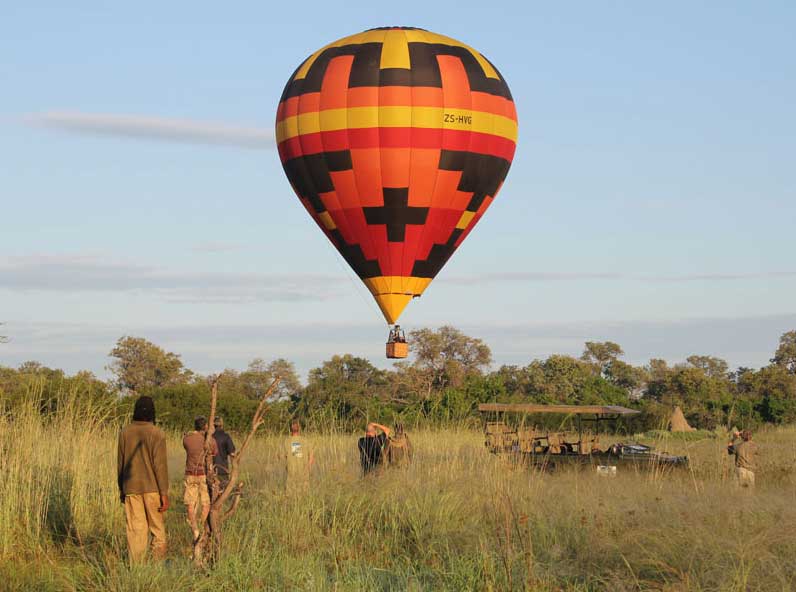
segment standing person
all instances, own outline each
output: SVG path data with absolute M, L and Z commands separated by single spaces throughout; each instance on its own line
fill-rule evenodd
M 234 454 L 236 449 L 233 441 L 230 435 L 223 430 L 224 424 L 223 420 L 220 416 L 216 416 L 214 420 L 214 428 L 213 436 L 219 453 L 213 459 L 214 467 L 218 478 L 221 491 L 223 491 L 229 481 L 229 456 Z
M 290 435 L 285 443 L 286 475 L 286 490 L 293 493 L 306 492 L 309 486 L 311 471 L 314 461 L 314 452 L 300 433 L 301 427 L 299 421 L 293 421 L 290 426 Z
M 186 452 L 185 484 L 184 501 L 187 508 L 187 515 L 192 531 L 195 542 L 199 537 L 210 511 L 210 500 L 205 467 L 205 437 L 208 427 L 207 419 L 202 415 L 195 418 L 194 426 L 195 430 L 185 435 L 183 439 L 183 446 Z M 219 452 L 214 438 L 210 438 L 211 454 L 215 457 Z M 201 515 L 197 512 L 201 504 Z
M 389 427 L 373 422 L 367 424 L 365 435 L 358 440 L 358 447 L 363 474 L 367 475 L 381 466 L 385 455 L 385 450 L 388 444 L 388 438 L 391 432 Z
M 741 487 L 754 487 L 755 483 L 755 456 L 757 452 L 757 447 L 756 443 L 752 442 L 752 433 L 748 430 L 744 430 L 740 432 L 736 431 L 733 434 L 733 439 L 728 446 L 728 453 L 735 455 L 735 470 L 737 482 Z
M 389 435 L 389 443 L 387 449 L 388 462 L 390 465 L 403 468 L 408 466 L 412 460 L 413 452 L 411 444 L 402 423 L 397 424 L 393 433 Z
M 155 424 L 155 409 L 153 399 L 142 395 L 135 402 L 132 422 L 122 430 L 119 437 L 117 453 L 117 475 L 120 498 L 125 507 L 126 531 L 130 563 L 140 563 L 145 558 L 150 534 L 152 538 L 150 546 L 154 558 L 161 559 L 166 555 L 167 543 L 164 515 L 169 506 L 167 453 L 165 435 Z

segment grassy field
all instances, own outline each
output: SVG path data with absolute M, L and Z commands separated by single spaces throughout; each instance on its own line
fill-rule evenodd
M 561 471 L 550 476 L 511 467 L 484 451 L 481 434 L 468 430 L 413 433 L 417 461 L 405 472 L 386 472 L 381 479 L 360 479 L 353 434 L 311 437 L 319 461 L 314 487 L 307 496 L 296 499 L 284 495 L 278 452 L 282 438 L 260 436 L 244 462 L 247 492 L 239 512 L 227 525 L 223 560 L 211 571 L 195 573 L 189 559 L 189 532 L 181 499 L 180 477 L 183 454 L 177 433 L 169 436 L 172 508 L 167 515 L 170 543 L 168 561 L 130 569 L 126 563 L 123 512 L 117 496 L 114 476 L 117 429 L 106 425 L 99 411 L 83 408 L 76 397 L 54 419 L 44 423 L 34 409 L 0 420 L 0 590 L 168 591 L 297 590 L 636 590 L 699 591 L 796 590 L 796 428 L 784 428 L 759 434 L 761 457 L 757 489 L 752 495 L 734 489 L 723 439 L 658 442 L 662 448 L 691 455 L 692 470 L 668 479 L 658 475 L 621 473 L 615 478 L 601 478 L 588 471 Z

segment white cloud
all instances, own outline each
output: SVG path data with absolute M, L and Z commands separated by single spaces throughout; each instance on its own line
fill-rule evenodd
M 233 126 L 228 124 L 181 119 L 134 115 L 89 113 L 64 111 L 51 111 L 25 117 L 25 121 L 30 125 L 73 133 L 88 134 L 196 144 L 212 144 L 254 149 L 275 149 L 274 133 L 272 129 L 246 126 Z
M 145 292 L 156 295 L 167 301 L 183 303 L 233 303 L 324 300 L 335 296 L 334 284 L 344 281 L 344 277 L 314 275 L 273 275 L 226 272 L 183 272 L 121 261 L 107 261 L 93 255 L 33 255 L 8 258 L 5 263 L 0 263 L 0 290 L 72 293 L 101 292 Z
M 101 292 L 148 292 L 170 302 L 189 303 L 238 303 L 325 300 L 336 296 L 335 287 L 349 280 L 346 275 L 318 274 L 270 274 L 223 272 L 184 272 L 124 261 L 110 261 L 94 255 L 79 254 L 65 255 L 44 254 L 12 257 L 0 263 L 0 290 L 72 293 Z M 796 272 L 762 272 L 727 274 L 712 273 L 675 275 L 629 274 L 606 272 L 534 272 L 525 273 L 498 272 L 479 275 L 444 277 L 444 284 L 473 284 L 510 282 L 613 281 L 658 282 L 729 281 L 796 278 Z M 244 249 L 242 244 L 205 242 L 194 246 L 191 250 L 201 253 L 216 253 Z
M 245 249 L 245 245 L 237 243 L 231 243 L 215 241 L 206 241 L 197 244 L 191 247 L 191 250 L 196 253 L 220 253 L 238 251 Z
M 796 271 L 765 271 L 761 272 L 718 273 L 709 272 L 705 273 L 677 274 L 601 272 L 498 272 L 479 275 L 453 276 L 444 278 L 446 283 L 457 284 L 478 284 L 486 282 L 550 282 L 573 281 L 622 281 L 663 283 L 737 281 L 767 279 L 787 279 L 796 278 Z

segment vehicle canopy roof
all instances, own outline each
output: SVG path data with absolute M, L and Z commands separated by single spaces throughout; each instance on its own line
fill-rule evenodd
M 551 405 L 529 404 L 517 404 L 484 403 L 477 406 L 480 412 L 514 413 L 533 414 L 557 414 L 622 416 L 639 414 L 641 411 L 630 409 L 625 407 L 612 405 L 603 406 L 599 405 Z

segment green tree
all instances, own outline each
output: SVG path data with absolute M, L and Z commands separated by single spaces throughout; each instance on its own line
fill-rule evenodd
M 782 335 L 780 339 L 779 345 L 772 360 L 773 363 L 784 368 L 792 374 L 796 374 L 796 330 L 790 331 Z
M 620 360 L 612 360 L 606 367 L 603 373 L 606 379 L 613 384 L 628 391 L 634 391 L 640 387 L 646 380 L 646 374 L 643 369 L 635 367 Z
M 591 364 L 566 355 L 552 355 L 544 361 L 536 360 L 526 367 L 531 385 L 531 390 L 540 402 L 559 403 L 571 403 L 575 401 L 579 392 L 588 379 L 594 376 Z
M 763 421 L 774 423 L 787 423 L 796 421 L 796 375 L 789 372 L 785 366 L 774 364 L 759 370 L 754 378 L 754 388 L 759 398 L 758 409 Z
M 49 368 L 38 362 L 29 361 L 22 364 L 16 369 L 0 367 L 0 407 L 7 405 L 13 406 L 24 399 L 36 401 L 42 414 L 46 415 L 56 411 L 63 402 L 78 400 L 83 403 L 92 402 L 100 403 L 102 408 L 107 408 L 110 412 L 115 408 L 116 397 L 107 383 L 96 378 L 91 372 L 81 371 L 70 377 L 63 370 Z
M 323 363 L 321 367 L 310 370 L 306 387 L 295 399 L 295 414 L 305 418 L 319 427 L 338 427 L 349 428 L 361 425 L 367 418 L 379 415 L 388 381 L 386 372 L 375 367 L 366 359 L 347 354 L 337 355 Z
M 686 365 L 671 368 L 663 384 L 659 385 L 660 402 L 670 406 L 680 405 L 689 421 L 696 427 L 711 429 L 719 425 L 723 425 L 733 400 L 733 386 L 728 376 L 709 376 L 704 369 Z
M 693 355 L 687 358 L 687 363 L 695 368 L 703 370 L 707 376 L 711 377 L 720 378 L 727 377 L 729 372 L 729 366 L 725 360 L 713 356 Z
M 413 367 L 427 375 L 430 379 L 429 384 L 431 388 L 441 389 L 448 386 L 460 387 L 468 375 L 479 374 L 492 363 L 491 349 L 480 339 L 470 337 L 452 326 L 444 326 L 436 330 L 426 328 L 410 332 L 411 349 L 414 355 Z
M 662 359 L 652 358 L 644 369 L 647 377 L 647 383 L 645 397 L 661 402 L 666 394 L 668 386 L 668 380 L 672 371 L 665 360 Z
M 502 389 L 510 399 L 519 401 L 526 397 L 530 396 L 534 393 L 533 384 L 529 375 L 527 368 L 514 365 L 503 365 L 496 371 L 492 373 L 494 380 L 502 385 Z
M 585 346 L 581 359 L 585 362 L 592 364 L 598 369 L 600 374 L 604 373 L 608 365 L 615 361 L 620 357 L 624 355 L 622 348 L 614 342 L 607 341 L 605 342 L 586 342 Z
M 254 399 L 259 400 L 265 390 L 269 388 L 275 378 L 280 376 L 280 382 L 271 399 L 276 400 L 282 400 L 289 399 L 301 391 L 302 385 L 293 363 L 283 358 L 279 358 L 268 362 L 261 358 L 256 358 L 249 363 L 247 370 L 241 373 L 240 379 L 246 385 L 247 395 Z
M 158 346 L 142 338 L 127 336 L 122 336 L 108 355 L 115 359 L 108 367 L 116 379 L 117 386 L 123 391 L 141 394 L 149 389 L 185 383 L 191 378 L 192 373 L 184 367 L 179 355 L 164 350 Z

